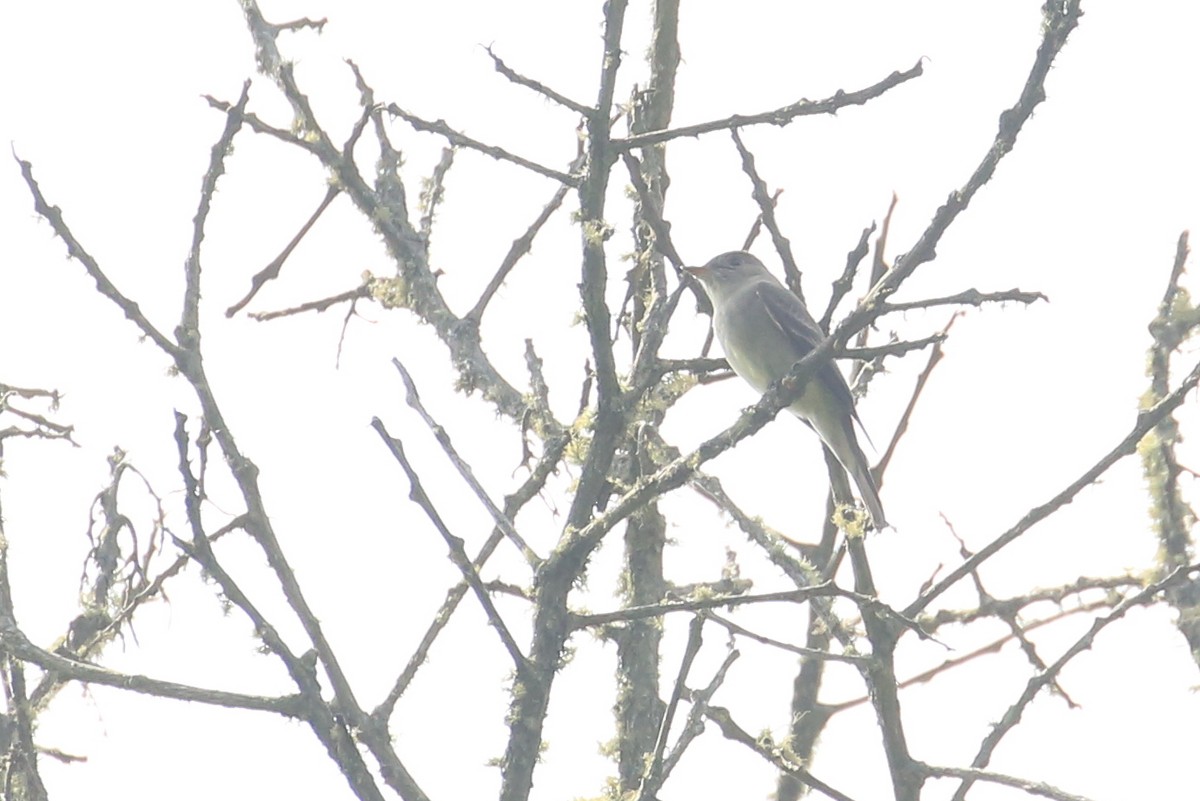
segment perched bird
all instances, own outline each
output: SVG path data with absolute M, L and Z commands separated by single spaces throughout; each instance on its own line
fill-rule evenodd
M 780 283 L 756 257 L 746 252 L 730 252 L 717 256 L 702 267 L 689 267 L 684 269 L 700 280 L 714 306 L 713 327 L 732 369 L 760 393 L 789 373 L 795 364 L 823 341 L 825 336 L 799 298 Z M 855 482 L 876 529 L 888 526 L 869 464 L 857 440 L 854 425 L 858 420 L 849 386 L 835 364 L 829 360 L 814 375 L 789 410 L 814 429 Z

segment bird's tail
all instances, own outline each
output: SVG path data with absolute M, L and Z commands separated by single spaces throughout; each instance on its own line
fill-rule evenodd
M 870 464 L 859 444 L 853 428 L 853 421 L 848 417 L 843 420 L 843 426 L 837 441 L 832 443 L 832 450 L 839 461 L 853 480 L 870 515 L 873 527 L 880 530 L 888 526 L 876 482 L 870 473 Z M 826 444 L 831 444 L 827 438 Z
M 882 529 L 888 526 L 876 483 L 871 475 L 868 464 L 860 449 L 857 463 L 852 473 L 852 477 L 868 510 L 874 528 Z
M 798 411 L 793 406 L 793 412 L 813 428 L 844 468 L 856 485 L 870 515 L 872 526 L 878 530 L 888 526 L 877 486 L 870 472 L 870 464 L 858 442 L 854 426 L 853 409 L 848 411 L 838 404 L 833 394 L 817 392 L 803 396 L 808 405 Z

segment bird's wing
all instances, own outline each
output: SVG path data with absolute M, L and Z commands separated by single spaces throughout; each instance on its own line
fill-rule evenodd
M 777 282 L 761 282 L 755 286 L 753 291 L 757 294 L 772 321 L 794 345 L 798 358 L 804 357 L 822 342 L 825 336 L 802 303 L 793 293 Z M 815 378 L 831 391 L 838 403 L 844 406 L 852 418 L 857 419 L 853 398 L 844 377 L 831 359 L 817 371 Z

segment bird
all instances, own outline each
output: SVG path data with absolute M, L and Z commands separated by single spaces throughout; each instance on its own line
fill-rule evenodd
M 685 271 L 699 280 L 714 307 L 713 328 L 732 370 L 761 394 L 791 371 L 792 367 L 826 338 L 802 301 L 784 286 L 755 255 L 742 251 L 732 251 L 714 257 L 702 267 L 684 267 Z M 888 527 L 878 489 L 855 432 L 855 422 L 861 426 L 847 382 L 833 361 L 827 361 L 817 370 L 789 410 L 812 428 L 855 482 L 875 529 Z

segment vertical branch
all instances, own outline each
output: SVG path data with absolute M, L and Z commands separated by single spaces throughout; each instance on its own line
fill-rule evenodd
M 27 692 L 23 662 L 14 654 L 6 653 L 0 662 L 7 714 L 0 716 L 0 744 L 5 749 L 0 767 L 0 779 L 3 783 L 5 798 L 19 798 L 34 801 L 43 801 L 49 797 L 39 773 L 37 755 L 33 740 L 34 722 Z M 0 626 L 16 628 L 14 608 L 8 573 L 8 545 L 3 529 L 3 519 L 0 515 Z
M 608 472 L 625 422 L 610 333 L 610 316 L 606 301 L 607 267 L 604 246 L 612 231 L 603 217 L 609 172 L 615 159 L 610 147 L 609 121 L 621 57 L 621 39 L 628 0 L 610 0 L 605 4 L 604 49 L 597 105 L 587 119 L 587 163 L 579 190 L 583 256 L 581 298 L 595 367 L 597 403 L 593 435 L 571 503 L 562 540 L 538 572 L 532 642 L 526 674 L 514 683 L 509 720 L 510 733 L 502 765 L 501 801 L 526 801 L 532 788 L 534 771 L 542 748 L 542 734 L 553 681 L 561 665 L 563 648 L 571 631 L 568 597 L 573 585 L 583 577 L 587 560 L 599 541 L 572 535 L 588 524 L 608 485 Z
M 662 707 L 661 720 L 651 758 L 644 760 L 641 766 L 644 778 L 637 789 L 637 800 L 656 798 L 667 773 L 667 766 L 664 759 L 667 743 L 676 713 L 686 691 L 688 675 L 703 644 L 702 635 L 705 616 L 697 613 L 689 627 L 689 636 L 669 703 Z M 672 751 L 672 758 L 681 755 L 681 750 Z M 624 786 L 624 778 L 622 774 L 622 789 L 624 798 L 626 793 Z M 682 740 L 678 746 L 684 747 Z M 650 757 L 649 748 L 646 755 Z M 731 655 L 736 657 L 736 651 Z
M 621 794 L 636 791 L 645 772 L 646 756 L 654 749 L 665 708 L 659 694 L 660 645 L 662 636 L 661 619 L 630 620 L 625 626 L 616 630 L 618 650 L 617 678 L 618 694 L 616 699 L 618 772 Z M 663 553 L 666 537 L 666 520 L 654 501 L 632 514 L 626 526 L 624 541 L 625 551 L 624 598 L 629 607 L 658 603 L 663 599 L 667 587 L 663 573 Z M 652 473 L 655 468 L 653 459 L 639 447 L 637 462 L 639 472 Z
M 871 657 L 865 666 L 861 668 L 882 735 L 884 750 L 891 774 L 896 801 L 917 801 L 925 776 L 910 756 L 902 723 L 899 700 L 899 683 L 895 670 L 894 652 L 902 629 L 895 619 L 875 604 L 860 605 L 863 622 L 872 651 Z M 876 592 L 862 537 L 849 536 L 847 542 L 855 580 L 855 590 L 859 595 L 874 598 Z
M 793 686 L 791 725 L 788 744 L 790 749 L 802 764 L 811 764 L 818 739 L 830 717 L 830 710 L 819 702 L 819 691 L 823 681 L 825 659 L 803 655 Z M 824 599 L 815 599 L 808 607 L 808 626 L 805 647 L 822 652 L 827 651 L 833 639 L 831 628 L 823 624 L 822 604 L 815 602 Z M 776 794 L 777 801 L 796 801 L 807 789 L 805 784 L 791 772 L 781 772 L 777 783 Z
M 1159 543 L 1159 569 L 1163 576 L 1191 562 L 1194 545 L 1191 531 L 1196 521 L 1196 514 L 1183 498 L 1178 480 L 1183 469 L 1176 456 L 1176 447 L 1181 438 L 1178 424 L 1173 415 L 1167 415 L 1137 447 L 1151 500 L 1152 523 Z M 1200 310 L 1192 303 L 1188 294 L 1179 284 L 1189 255 L 1188 231 L 1184 231 L 1178 239 L 1175 257 L 1168 286 L 1156 316 L 1148 326 L 1154 340 L 1148 359 L 1149 388 L 1142 399 L 1142 408 L 1150 408 L 1170 394 L 1170 358 L 1200 325 Z M 1176 625 L 1188 643 L 1194 660 L 1200 665 L 1200 580 L 1192 579 L 1175 584 L 1167 594 L 1167 600 L 1178 612 Z
M 619 787 L 622 794 L 635 791 L 642 782 L 648 755 L 654 751 L 665 708 L 659 694 L 661 620 L 633 620 L 617 631 L 618 654 L 617 741 Z M 640 202 L 634 218 L 635 265 L 629 277 L 633 306 L 628 328 L 635 362 L 643 367 L 657 359 L 657 350 L 667 327 L 664 308 L 668 301 L 664 260 L 656 246 L 653 226 L 641 212 Z M 678 39 L 679 0 L 660 0 L 654 4 L 654 29 L 649 58 L 651 77 L 646 89 L 637 93 L 632 106 L 631 134 L 668 128 L 673 109 L 675 78 L 680 58 Z M 625 531 L 624 595 L 628 605 L 638 606 L 656 603 L 664 598 L 663 553 L 666 537 L 666 520 L 653 500 L 631 515 Z M 646 185 L 646 201 L 661 211 L 670 181 L 665 162 L 665 145 L 653 145 L 645 150 L 641 173 Z M 643 447 L 645 429 L 640 427 L 631 462 L 634 480 L 653 473 L 658 467 L 649 449 Z M 647 409 L 645 426 L 657 426 L 661 421 L 662 411 Z
M 617 73 L 622 57 L 620 45 L 627 0 L 614 0 L 605 4 L 605 42 L 599 94 L 595 111 L 587 120 L 587 163 L 580 191 L 580 207 L 582 259 L 581 303 L 590 343 L 595 374 L 597 401 L 593 438 L 568 516 L 569 526 L 580 527 L 588 521 L 607 482 L 607 474 L 623 424 L 621 391 L 610 333 L 611 318 L 606 299 L 608 274 L 605 244 L 614 230 L 604 217 L 610 170 L 615 158 L 610 145 L 610 111 L 612 107 Z

